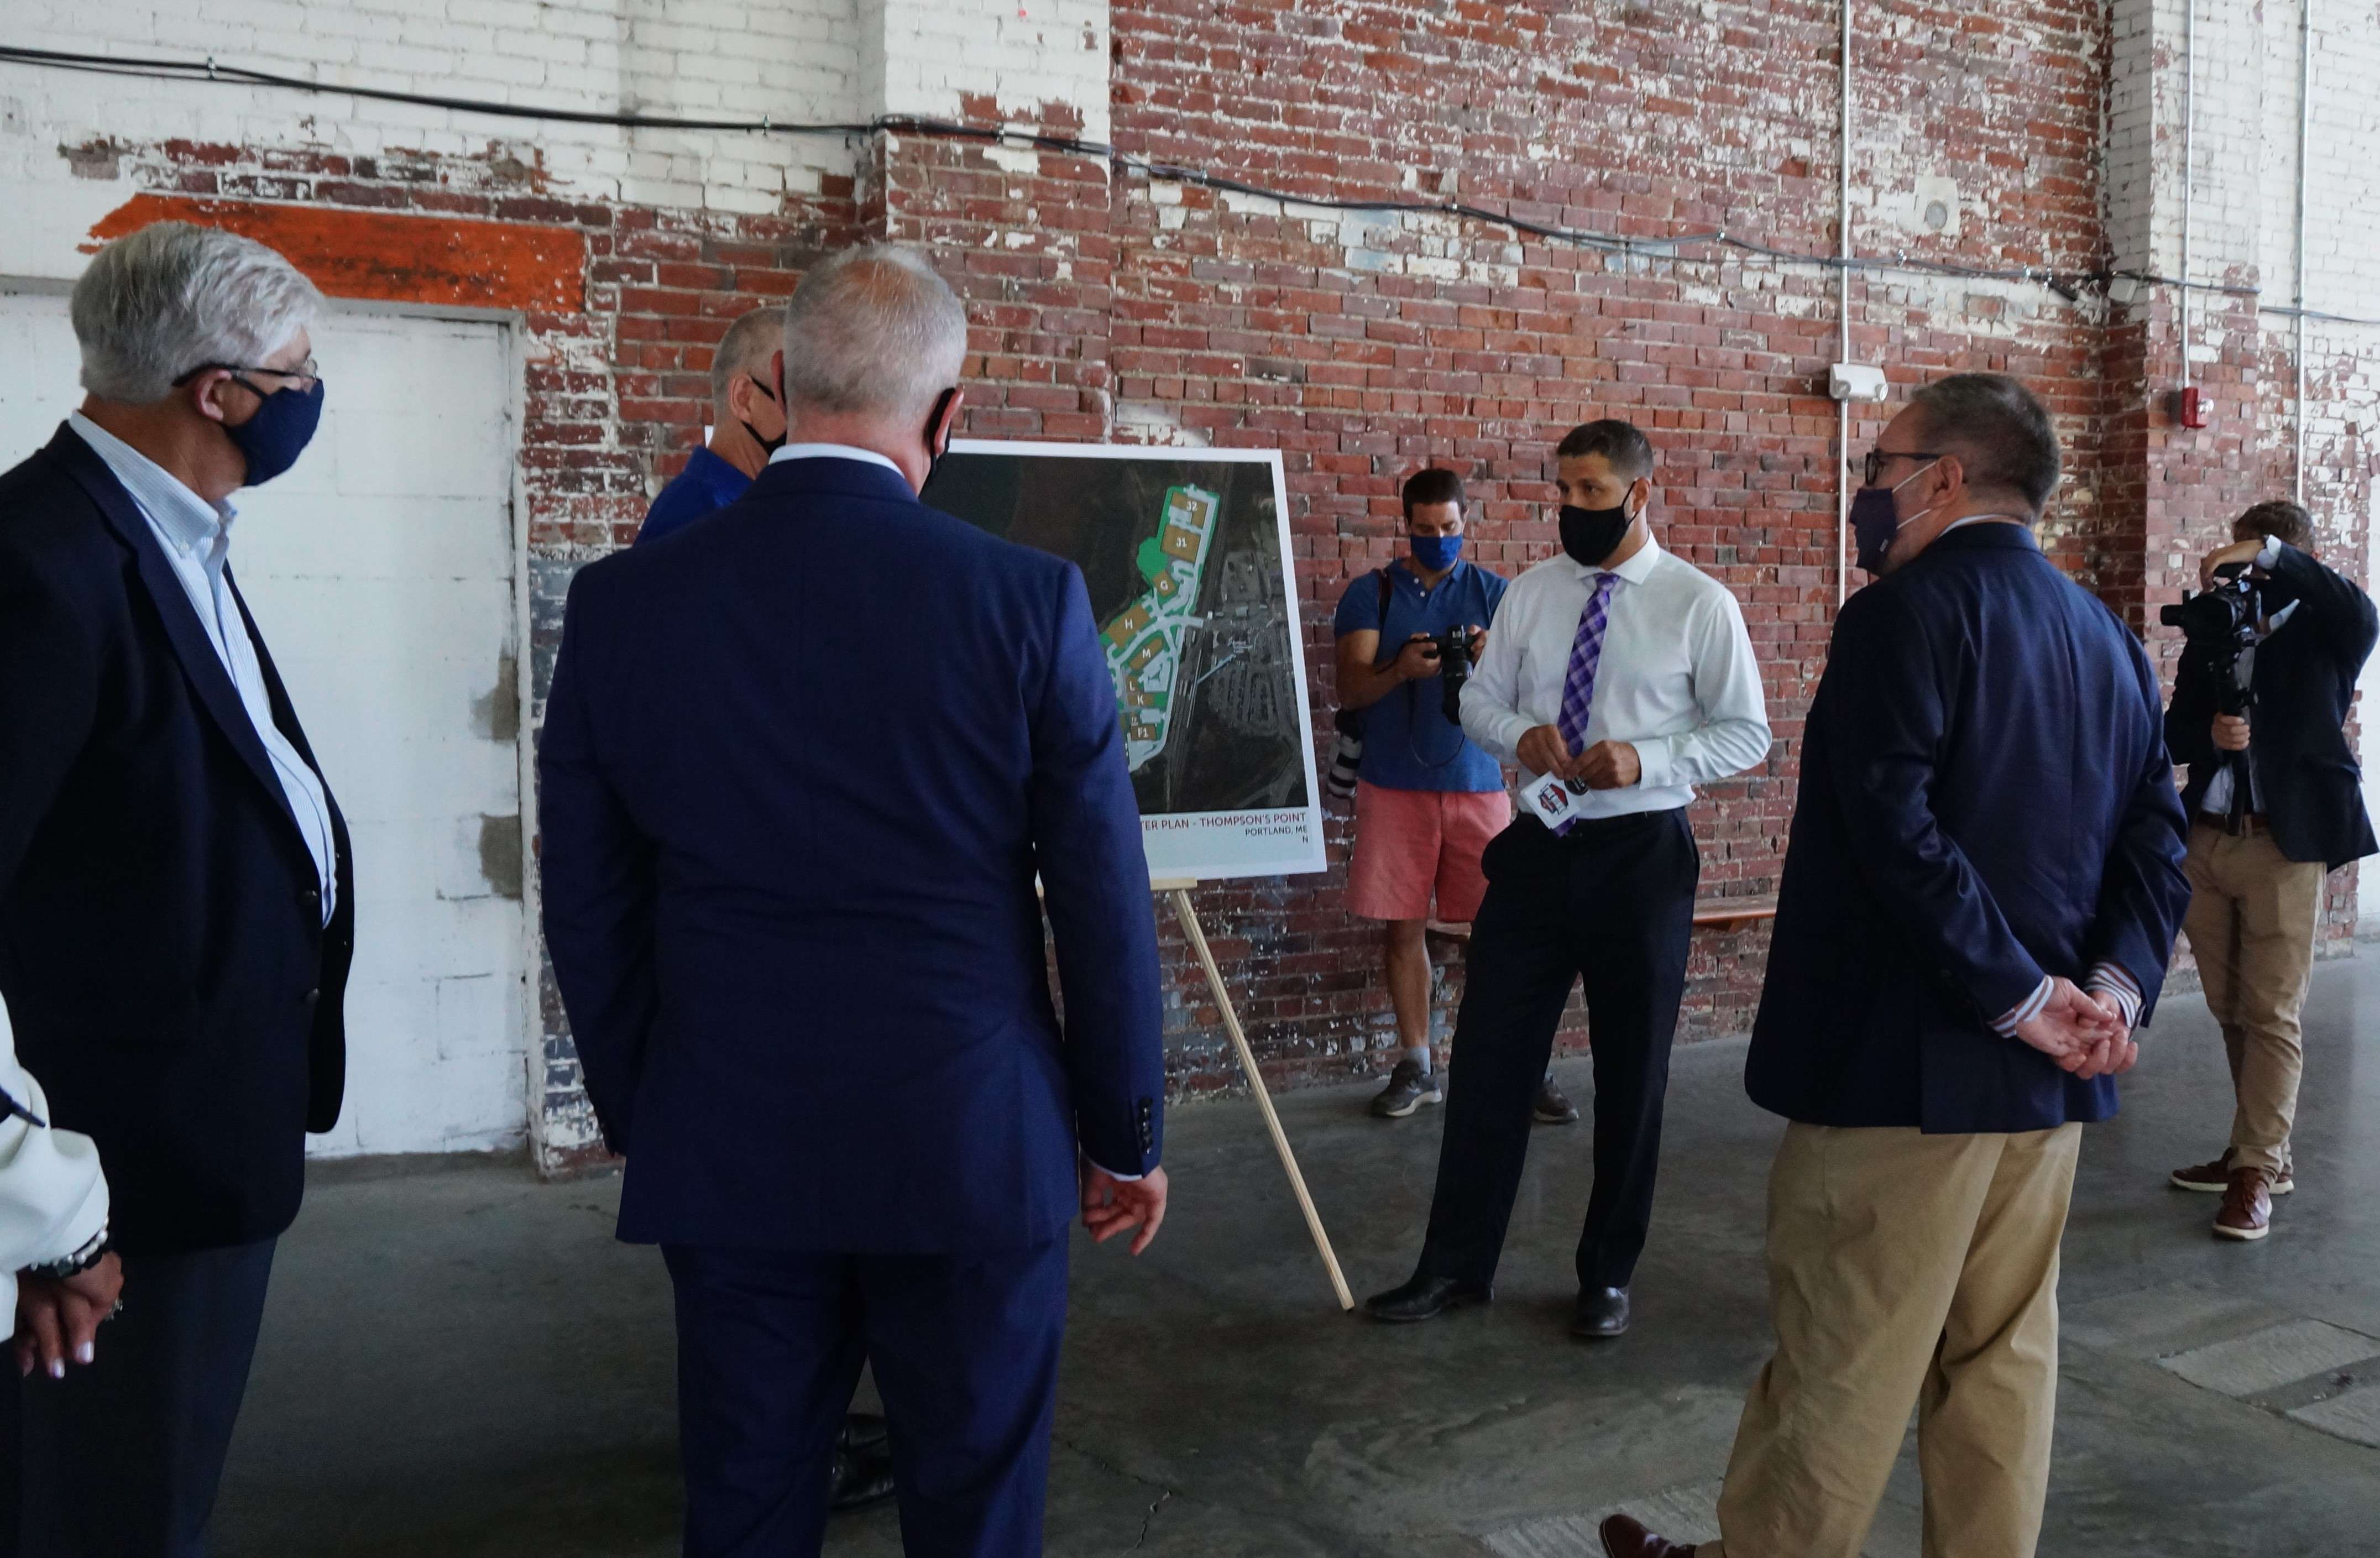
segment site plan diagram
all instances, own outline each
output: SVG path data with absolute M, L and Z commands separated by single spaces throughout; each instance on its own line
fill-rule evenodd
M 1306 683 L 1278 455 L 1272 452 L 960 441 L 938 468 L 924 501 L 1005 539 L 1065 556 L 1081 567 L 1117 700 L 1117 715 L 1153 874 L 1160 878 L 1265 875 L 1324 868 Z

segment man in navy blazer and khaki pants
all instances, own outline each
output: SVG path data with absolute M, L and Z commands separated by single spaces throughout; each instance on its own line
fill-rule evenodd
M 2183 818 L 2162 735 L 2157 684 L 2137 639 L 2042 555 L 2029 528 L 2056 487 L 2060 462 L 2048 414 L 2015 380 L 1962 373 L 1921 391 L 1878 438 L 1853 515 L 1864 566 L 1880 577 L 1844 605 L 1804 730 L 1798 800 L 1746 1080 L 1754 1101 L 1790 1120 L 1771 1175 L 1767 1252 L 1778 1347 L 1748 1398 L 1718 1505 L 1719 1542 L 1687 1551 L 1707 1558 L 1856 1558 L 1916 1406 L 1927 1558 L 2029 1558 L 2043 1520 L 2057 1379 L 2056 1277 L 2082 1126 L 2116 1113 L 2114 1076 L 2131 1066 L 2188 902 Z M 1602 1532 L 1611 1558 L 1667 1558 L 1682 1551 L 1619 1515 Z
M 787 392 L 792 437 L 742 499 L 683 533 L 588 566 L 573 583 L 540 754 L 545 932 L 599 1121 L 626 1164 L 619 1236 L 661 1245 L 676 1290 L 682 1451 L 690 1558 L 774 1558 L 820 1551 L 834 1442 L 864 1360 L 885 1403 L 907 1552 L 991 1558 L 1038 1552 L 1072 1218 L 1144 1249 L 1164 1213 L 1159 978 L 1148 874 L 1112 689 L 1079 570 L 923 507 L 916 497 L 955 419 L 966 321 L 952 291 L 913 252 L 869 247 L 840 254 L 808 275 L 790 304 L 777 371 Z M 1039 877 L 1066 1001 L 1062 1026 L 1048 987 Z

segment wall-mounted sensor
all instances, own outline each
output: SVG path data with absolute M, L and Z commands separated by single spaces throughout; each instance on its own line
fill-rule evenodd
M 1882 368 L 1852 363 L 1837 363 L 1829 369 L 1829 393 L 1831 397 L 1839 401 L 1881 402 L 1888 398 L 1889 389 Z

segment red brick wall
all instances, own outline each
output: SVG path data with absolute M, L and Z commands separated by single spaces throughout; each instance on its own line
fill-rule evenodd
M 1098 161 L 886 136 L 862 150 L 856 176 L 765 218 L 557 199 L 517 157 L 342 156 L 176 143 L 84 148 L 156 192 L 571 232 L 585 244 L 583 304 L 529 310 L 522 484 L 529 516 L 536 686 L 543 687 L 571 570 L 629 539 L 652 491 L 699 437 L 710 351 L 735 313 L 790 290 L 815 255 L 872 234 L 929 245 L 967 300 L 974 325 L 967 430 L 973 434 L 1273 446 L 1284 450 L 1318 731 L 1328 727 L 1330 607 L 1348 580 L 1397 553 L 1397 483 L 1425 461 L 1461 468 L 1475 497 L 1473 555 L 1510 575 L 1554 548 L 1548 450 L 1568 426 L 1604 414 L 1638 420 L 1660 451 L 1659 536 L 1738 593 L 1764 663 L 1777 744 L 1764 770 L 1713 787 L 1694 811 L 1708 894 L 1772 892 L 1793 799 L 1801 718 L 1822 662 L 1836 594 L 1836 411 L 1823 386 L 1839 347 L 1832 274 L 1699 247 L 1686 259 L 1613 257 L 1475 223 L 1335 214 L 1117 173 Z M 1526 219 L 1653 237 L 1718 226 L 1794 251 L 1836 249 L 1836 0 L 1657 6 L 1426 0 L 1120 0 L 1112 11 L 1112 137 L 1122 152 L 1321 197 L 1398 195 L 1500 205 Z M 2037 285 L 1864 273 L 1851 282 L 1853 353 L 1906 386 L 1960 368 L 2019 373 L 2058 411 L 2070 469 L 2044 535 L 2053 556 L 2141 626 L 2231 512 L 2272 490 L 2277 363 L 2244 311 L 2230 336 L 2217 428 L 2180 441 L 2154 398 L 2170 318 L 2067 301 Z M 1856 65 L 1855 235 L 1861 252 L 1974 265 L 2093 270 L 2107 257 L 2097 169 L 2110 45 L 2099 0 L 2045 0 L 1987 15 L 1968 5 L 1900 0 L 1866 6 Z M 1366 1073 L 1390 1035 L 1373 928 L 1343 911 L 1344 823 L 1332 822 L 1330 872 L 1206 889 L 1200 909 L 1265 1065 L 1281 1080 Z M 1685 1035 L 1741 1033 L 1756 1002 L 1766 932 L 1697 938 Z M 1236 1075 L 1203 987 L 1167 920 L 1174 1076 L 1186 1091 L 1232 1085 Z M 543 1109 L 584 1124 L 573 1050 L 548 983 Z M 1919 176 L 1956 181 L 1956 237 L 1914 221 Z M 2350 449 L 2331 457 L 2342 495 L 2370 497 Z M 1014 122 L 1027 108 L 971 103 L 978 123 Z M 1882 420 L 1863 412 L 1851 444 L 1864 450 Z M 417 301 L 447 301 L 432 266 Z M 2360 538 L 2332 538 L 2361 571 Z
M 1399 550 L 1398 481 L 1426 460 L 1458 466 L 1475 497 L 1473 555 L 1509 575 L 1553 550 L 1549 447 L 1570 425 L 1604 414 L 1638 420 L 1660 451 L 1659 538 L 1736 591 L 1764 663 L 1777 745 L 1765 770 L 1714 787 L 1694 811 L 1707 894 L 1772 892 L 1791 810 L 1800 721 L 1822 662 L 1835 593 L 1835 408 L 1823 389 L 1839 327 L 1830 274 L 1750 260 L 1635 264 L 1478 225 L 1354 219 L 1120 178 L 1113 201 L 1112 387 L 1125 433 L 1284 449 L 1318 702 L 1329 705 L 1330 610 L 1347 580 Z M 1122 151 L 1310 194 L 1452 196 L 1546 222 L 1647 236 L 1722 225 L 1798 251 L 1835 250 L 1837 9 L 1833 3 L 1684 8 L 1376 3 L 1355 11 L 1290 1 L 1128 0 L 1115 7 L 1114 137 Z M 1919 173 L 1959 181 L 1961 240 L 1884 232 L 1865 208 L 1854 215 L 1860 246 L 1985 266 L 2101 263 L 2096 152 L 2107 46 L 2100 6 L 2071 0 L 1995 18 L 1954 4 L 1878 6 L 1858 58 L 1856 184 L 1904 203 Z M 2058 413 L 2075 467 L 2046 538 L 2061 565 L 2107 568 L 2100 315 L 2039 288 L 1863 275 L 1852 282 L 1853 354 L 1907 385 L 1960 368 L 2013 371 L 2037 386 Z M 1347 836 L 1335 823 L 1329 876 L 1209 890 L 1199 896 L 1261 1053 L 1284 1075 L 1320 1077 L 1367 1071 L 1388 1032 L 1372 931 L 1340 907 Z M 1684 1026 L 1690 1038 L 1743 1031 L 1756 1000 L 1766 932 L 1697 937 Z M 1176 1041 L 1185 1077 L 1222 1064 L 1203 1011 L 1184 1010 Z M 1864 449 L 1881 421 L 1862 418 L 1852 445 Z

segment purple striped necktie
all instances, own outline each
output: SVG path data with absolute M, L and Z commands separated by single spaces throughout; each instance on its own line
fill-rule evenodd
M 1575 757 L 1584 751 L 1601 653 L 1608 626 L 1609 600 L 1620 576 L 1607 571 L 1597 575 L 1591 596 L 1583 611 L 1567 667 L 1557 729 L 1569 752 Z M 1574 817 L 1555 830 L 1564 834 L 1575 822 Z

